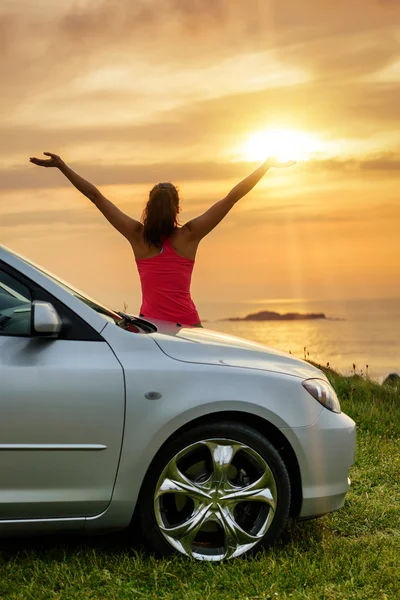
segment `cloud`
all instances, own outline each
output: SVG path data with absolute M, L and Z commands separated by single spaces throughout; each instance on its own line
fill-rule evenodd
M 363 140 L 378 133 L 392 132 L 400 122 L 399 85 L 362 81 L 366 73 L 374 73 L 392 64 L 399 50 L 395 31 L 400 13 L 400 3 L 383 3 L 376 0 L 355 0 L 351 4 L 329 0 L 280 1 L 180 0 L 90 0 L 64 4 L 43 0 L 34 7 L 27 1 L 3 2 L 0 9 L 0 34 L 2 94 L 0 98 L 0 153 L 5 165 L 20 165 L 21 157 L 45 150 L 65 153 L 80 164 L 92 162 L 93 172 L 96 164 L 114 160 L 132 163 L 133 166 L 103 168 L 122 177 L 120 183 L 130 180 L 130 170 L 138 163 L 175 163 L 192 178 L 208 168 L 182 166 L 185 161 L 208 165 L 208 155 L 227 152 L 249 131 L 276 125 L 304 129 L 325 139 L 353 137 Z M 2 173 L 1 187 L 38 186 L 39 182 L 19 168 Z M 152 179 L 152 164 L 139 167 L 144 176 Z M 274 76 L 280 68 L 289 85 Z M 322 168 L 342 168 L 334 162 Z
M 383 154 L 360 162 L 360 167 L 362 170 L 373 171 L 395 171 L 396 175 L 400 172 L 400 157 L 394 154 L 389 154 L 385 155 Z
M 89 227 L 96 229 L 100 226 L 93 218 L 93 211 L 81 209 L 79 210 L 42 210 L 18 212 L 12 212 L 1 215 L 1 229 L 9 228 L 24 227 L 28 225 L 32 227 L 60 224 L 72 226 L 74 230 L 78 229 L 82 227 L 86 229 Z M 102 221 L 100 225 L 104 225 Z
M 198 40 L 209 42 L 203 48 L 203 56 L 207 56 L 218 38 L 221 52 L 225 49 L 226 41 L 231 41 L 230 53 L 239 46 L 243 49 L 250 44 L 252 48 L 263 48 L 282 44 L 303 42 L 312 39 L 322 39 L 329 35 L 341 36 L 388 27 L 395 29 L 396 17 L 400 16 L 400 7 L 394 3 L 383 3 L 376 0 L 353 0 L 351 6 L 343 0 L 327 0 L 323 3 L 318 0 L 304 0 L 300 3 L 295 0 L 284 2 L 280 0 L 236 2 L 228 0 L 138 0 L 134 3 L 129 0 L 97 0 L 79 8 L 75 5 L 58 20 L 57 31 L 64 41 L 79 39 L 81 44 L 89 47 L 100 38 L 104 40 L 111 39 L 118 44 L 135 44 L 139 39 L 143 49 L 154 48 L 154 41 L 168 40 L 172 55 L 183 40 L 189 53 Z M 179 56 L 180 60 L 185 60 L 187 56 Z
M 228 180 L 236 181 L 244 177 L 257 167 L 259 163 L 237 162 L 210 162 L 203 162 L 161 163 L 147 164 L 90 164 L 83 163 L 73 166 L 80 174 L 98 186 L 152 184 L 158 181 L 190 182 L 195 181 L 214 182 Z M 368 172 L 372 174 L 377 173 L 397 176 L 400 169 L 400 155 L 393 153 L 384 153 L 363 158 L 342 158 L 316 159 L 299 163 L 295 169 L 300 173 L 337 172 L 342 174 Z M 26 166 L 17 168 L 0 170 L 0 189 L 6 190 L 15 189 L 47 189 L 61 187 L 68 187 L 72 184 L 55 169 L 45 169 L 34 166 L 27 162 Z
M 228 0 L 121 0 L 108 0 L 68 4 L 62 10 L 50 1 L 35 4 L 35 11 L 29 10 L 30 0 L 25 2 L 7 3 L 0 10 L 1 47 L 3 54 L 1 76 L 15 104 L 29 102 L 29 95 L 63 88 L 79 76 L 108 66 L 146 64 L 153 69 L 163 65 L 174 76 L 185 68 L 197 70 L 231 57 L 251 53 L 262 53 L 268 50 L 279 52 L 283 60 L 309 66 L 320 72 L 341 70 L 364 71 L 385 64 L 393 53 L 397 43 L 394 37 L 396 18 L 400 16 L 400 6 L 382 5 L 373 0 L 355 0 L 350 4 L 343 2 L 307 0 L 300 3 L 295 0 L 284 2 L 279 0 L 236 2 Z M 243 72 L 243 83 L 245 87 L 248 73 Z
M 162 112 L 142 122 L 109 123 L 98 116 L 98 123 L 91 125 L 76 124 L 67 118 L 57 126 L 48 126 L 47 111 L 38 111 L 36 121 L 25 125 L 16 123 L 3 125 L 0 131 L 2 142 L 0 153 L 7 165 L 19 164 L 33 154 L 48 150 L 65 155 L 67 161 L 102 163 L 113 161 L 137 163 L 164 162 L 167 156 L 170 162 L 207 161 L 210 154 L 228 155 L 250 132 L 277 126 L 304 130 L 326 141 L 358 139 L 361 153 L 363 139 L 368 144 L 378 135 L 376 146 L 385 135 L 391 136 L 400 126 L 399 86 L 394 84 L 378 84 L 367 92 L 364 84 L 348 83 L 345 88 L 331 84 L 320 88 L 316 82 L 294 87 L 274 88 L 253 92 L 246 92 L 194 102 Z M 79 106 L 96 119 L 96 110 L 102 105 L 107 113 L 118 116 L 123 106 L 128 111 L 133 99 L 127 94 L 113 92 L 97 100 L 95 94 L 84 94 L 71 105 L 75 113 L 80 114 Z M 69 100 L 68 96 L 58 104 L 67 111 Z
M 400 168 L 400 155 L 388 152 L 375 155 L 366 156 L 364 159 L 356 158 L 333 158 L 318 160 L 312 160 L 309 164 L 305 163 L 302 167 L 307 170 L 311 170 L 315 169 L 327 171 L 339 171 L 344 172 L 349 171 L 386 172 L 393 172 L 398 175 Z
M 248 163 L 229 163 L 205 162 L 195 163 L 168 163 L 129 165 L 102 165 L 98 166 L 87 164 L 78 165 L 77 170 L 86 178 L 95 182 L 98 186 L 136 184 L 151 184 L 155 182 L 168 180 L 177 181 L 197 181 L 201 180 L 214 181 L 243 177 L 255 166 Z M 56 169 L 46 170 L 32 165 L 27 162 L 26 168 L 5 169 L 0 175 L 0 189 L 26 189 L 63 187 L 72 185 Z
M 242 204 L 232 212 L 224 224 L 224 230 L 239 227 L 258 227 L 263 223 L 269 226 L 280 226 L 295 227 L 308 224 L 335 225 L 344 225 L 388 221 L 393 225 L 400 220 L 400 211 L 397 202 L 376 203 L 361 208 L 356 204 L 343 205 L 330 202 L 337 194 L 333 190 L 319 195 L 326 200 L 323 205 L 317 205 L 310 198 L 309 192 L 305 189 L 301 202 L 293 202 L 290 191 L 278 203 L 273 190 L 256 192 L 256 203 Z M 11 229 L 18 236 L 18 230 L 29 228 L 29 235 L 46 236 L 55 227 L 57 231 L 78 233 L 85 231 L 89 233 L 98 232 L 105 233 L 110 230 L 110 226 L 97 210 L 93 207 L 82 206 L 78 208 L 49 209 L 44 205 L 34 210 L 12 211 L 1 215 L 0 220 L 1 239 L 5 238 Z M 185 215 L 183 221 L 194 216 L 206 208 L 204 201 L 202 206 L 185 205 Z M 128 214 L 132 213 L 133 206 L 124 207 Z M 140 214 L 135 206 L 136 218 Z M 344 194 L 340 193 L 341 201 Z

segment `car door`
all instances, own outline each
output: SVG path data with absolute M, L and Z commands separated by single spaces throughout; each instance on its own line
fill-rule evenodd
M 55 339 L 31 336 L 31 308 L 36 290 L 0 263 L 0 520 L 91 516 L 103 512 L 110 502 L 120 457 L 124 418 L 124 381 L 122 368 L 107 343 L 96 333 L 79 337 L 71 333 Z M 69 332 L 77 331 L 72 324 L 75 314 L 68 314 Z

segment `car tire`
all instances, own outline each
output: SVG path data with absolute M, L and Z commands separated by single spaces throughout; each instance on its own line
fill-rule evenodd
M 246 425 L 231 421 L 197 425 L 168 441 L 157 454 L 145 477 L 139 497 L 135 513 L 142 540 L 146 548 L 164 556 L 177 552 L 199 560 L 219 561 L 252 552 L 261 545 L 265 547 L 272 544 L 280 535 L 288 519 L 291 495 L 290 481 L 286 467 L 276 448 L 256 430 Z

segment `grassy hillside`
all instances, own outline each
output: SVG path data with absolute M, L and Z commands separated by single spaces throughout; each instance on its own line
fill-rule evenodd
M 358 428 L 357 460 L 351 471 L 352 487 L 343 510 L 315 521 L 292 524 L 272 550 L 267 553 L 258 553 L 254 558 L 240 559 L 222 564 L 199 563 L 178 557 L 171 560 L 158 560 L 132 548 L 126 535 L 96 538 L 48 538 L 44 540 L 2 540 L 0 547 L 0 599 L 21 600 L 45 599 L 74 600 L 99 599 L 103 600 L 159 598 L 165 600 L 214 600 L 237 599 L 249 600 L 318 599 L 400 599 L 400 486 L 400 388 L 379 385 L 357 376 L 346 378 L 327 372 L 339 395 L 343 410 L 356 421 Z

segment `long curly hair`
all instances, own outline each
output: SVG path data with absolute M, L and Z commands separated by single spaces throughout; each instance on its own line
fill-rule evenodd
M 143 235 L 145 242 L 152 246 L 161 247 L 166 238 L 170 237 L 179 224 L 178 217 L 180 210 L 178 189 L 171 183 L 165 181 L 154 186 L 149 194 L 149 198 L 142 215 L 142 221 L 144 229 Z

